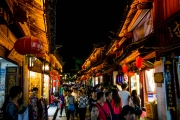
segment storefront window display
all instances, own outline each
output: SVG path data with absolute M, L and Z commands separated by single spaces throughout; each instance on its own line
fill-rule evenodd
M 131 81 L 131 91 L 134 90 L 136 90 L 138 95 L 140 95 L 140 89 L 139 76 L 136 72 L 133 77 L 132 75 L 131 79 L 130 77 Z
M 156 100 L 156 89 L 154 81 L 154 69 L 149 69 L 151 70 L 146 70 L 145 73 L 145 80 L 147 88 L 148 96 L 148 101 L 151 102 L 155 100 Z
M 42 83 L 41 85 L 42 82 L 41 77 L 41 73 L 37 73 L 37 72 L 30 71 L 30 77 L 29 84 L 30 82 L 29 87 L 29 96 L 31 96 L 32 92 L 31 90 L 35 87 L 39 88 L 38 89 L 37 97 L 38 95 L 39 99 L 42 95 L 41 92 L 42 94 L 42 85 L 41 87 Z

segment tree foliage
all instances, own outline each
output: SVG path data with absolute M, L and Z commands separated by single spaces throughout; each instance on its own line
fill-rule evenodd
M 82 63 L 83 65 L 83 59 L 77 58 L 78 57 L 73 57 L 73 58 L 75 61 L 75 71 L 78 72 L 81 68 Z

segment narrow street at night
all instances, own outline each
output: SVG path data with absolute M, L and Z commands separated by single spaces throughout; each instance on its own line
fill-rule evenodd
M 0 0 L 0 120 L 180 120 L 180 20 L 180 0 L 135 0 L 86 1 L 47 0 Z

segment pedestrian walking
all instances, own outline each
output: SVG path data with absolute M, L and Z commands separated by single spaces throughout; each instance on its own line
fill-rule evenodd
M 119 92 L 120 97 L 122 101 L 122 107 L 126 105 L 129 105 L 129 102 L 130 94 L 127 90 L 126 92 L 127 86 L 127 84 L 122 84 L 121 88 L 122 86 L 122 91 Z
M 121 99 L 118 93 L 117 89 L 112 89 L 112 99 L 111 104 L 113 109 L 114 115 L 114 116 L 113 120 L 119 120 L 120 118 L 120 114 L 122 110 L 122 104 Z
M 70 115 L 71 116 L 71 120 L 75 120 L 74 119 L 75 105 L 74 107 L 75 100 L 74 96 L 71 95 L 72 91 L 71 93 L 71 90 L 68 90 L 67 93 L 67 98 L 66 96 L 67 101 L 66 99 L 67 105 L 67 113 L 66 111 L 67 120 L 69 120 L 70 119 Z
M 88 104 L 87 96 L 81 91 L 83 90 L 79 90 L 78 93 L 79 93 L 78 104 L 79 114 L 80 120 L 85 120 L 86 110 L 86 108 Z

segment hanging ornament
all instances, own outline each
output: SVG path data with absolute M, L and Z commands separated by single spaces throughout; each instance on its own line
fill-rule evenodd
M 132 71 L 129 71 L 128 74 L 128 76 L 132 77 L 133 76 L 136 74 Z
M 116 80 L 116 84 L 117 84 L 121 85 L 125 83 L 124 78 L 124 77 L 123 73 L 119 73 L 118 75 L 117 73 Z
M 122 69 L 123 73 L 127 73 L 128 72 L 128 68 L 127 65 L 124 64 L 122 67 Z
M 56 76 L 58 75 L 58 71 L 54 70 L 52 70 L 51 69 L 50 74 L 51 77 Z
M 60 85 L 60 81 L 58 81 L 58 88 Z
M 57 77 L 59 81 L 61 76 L 59 74 Z
M 53 80 L 53 87 L 56 87 L 56 82 L 57 81 Z
M 136 58 L 136 67 L 138 68 L 142 68 L 143 64 L 143 58 L 139 56 Z

